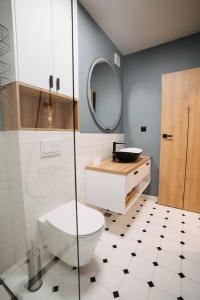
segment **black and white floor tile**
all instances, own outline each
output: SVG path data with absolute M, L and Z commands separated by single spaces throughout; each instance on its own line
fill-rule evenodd
M 176 300 L 200 300 L 200 215 L 198 214 L 159 205 L 150 198 L 141 197 L 133 207 L 124 215 L 106 211 L 106 228 L 99 241 L 93 258 L 88 264 L 80 268 L 81 300 Z M 27 276 L 23 269 L 15 265 L 5 274 L 6 282 L 15 294 L 18 295 L 20 300 L 36 300 L 40 299 L 45 300 L 78 300 L 78 291 L 77 270 L 72 268 L 59 261 L 43 278 L 43 286 L 37 293 L 29 293 L 25 285 L 27 281 Z
M 126 215 L 122 215 L 106 211 L 106 218 L 107 226 L 99 242 L 95 251 L 95 255 L 92 260 L 88 265 L 81 268 L 81 274 L 92 279 L 83 294 L 83 300 L 98 300 L 102 299 L 109 300 L 113 299 L 126 300 L 200 300 L 200 215 L 198 214 L 164 206 L 161 206 L 151 199 L 141 197 L 139 201 L 128 211 Z

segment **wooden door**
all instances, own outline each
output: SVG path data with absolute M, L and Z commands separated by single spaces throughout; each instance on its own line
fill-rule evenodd
M 189 71 L 190 72 L 189 89 L 190 90 L 189 97 L 189 103 L 190 107 L 189 118 L 188 141 L 187 160 L 186 175 L 185 186 L 184 205 L 184 209 L 200 213 L 200 68 L 196 68 Z
M 183 208 L 183 206 L 185 175 L 186 164 L 187 144 L 188 122 L 188 96 L 189 92 L 188 87 L 188 71 L 183 71 L 179 72 L 162 75 L 162 100 L 161 123 L 160 157 L 159 186 L 159 203 L 161 204 L 179 208 Z M 172 135 L 172 137 L 163 138 L 163 134 Z

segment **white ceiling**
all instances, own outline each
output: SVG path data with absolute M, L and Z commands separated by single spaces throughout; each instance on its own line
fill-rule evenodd
M 132 53 L 173 40 L 195 33 L 200 31 L 200 0 L 79 0 L 82 4 L 99 25 L 110 38 L 117 47 L 124 55 Z

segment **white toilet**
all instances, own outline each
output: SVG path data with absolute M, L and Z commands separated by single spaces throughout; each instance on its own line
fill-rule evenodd
M 75 201 L 71 201 L 63 205 L 52 211 L 46 215 L 38 219 L 43 245 L 46 246 L 48 252 L 59 258 L 66 263 L 72 266 L 77 266 L 77 236 L 76 213 L 76 208 Z M 96 210 L 86 206 L 79 202 L 77 203 L 78 213 L 78 226 L 79 248 L 79 265 L 82 266 L 88 263 L 91 259 L 98 241 L 104 229 L 105 225 L 105 219 L 102 213 Z

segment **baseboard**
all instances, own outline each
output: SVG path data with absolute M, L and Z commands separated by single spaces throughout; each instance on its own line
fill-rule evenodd
M 147 198 L 155 202 L 159 201 L 158 200 L 158 198 L 159 197 L 150 195 L 142 194 L 142 196 Z

